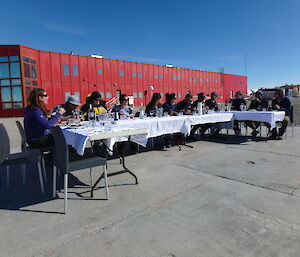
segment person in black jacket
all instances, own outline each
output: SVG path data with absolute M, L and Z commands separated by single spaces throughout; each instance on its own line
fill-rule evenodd
M 147 104 L 145 112 L 147 116 L 156 116 L 157 112 L 158 109 L 162 107 L 161 102 L 160 104 L 161 98 L 161 94 L 159 93 L 153 93 L 151 101 Z
M 259 91 L 255 92 L 254 96 L 249 106 L 248 110 L 251 111 L 263 111 L 264 109 L 267 110 L 268 108 L 268 101 L 267 99 L 263 97 L 263 91 L 261 90 L 257 90 Z M 251 133 L 254 137 L 259 133 L 257 129 L 258 129 L 261 123 L 262 122 L 245 121 L 245 124 L 252 129 L 252 133 Z M 269 129 L 270 129 L 270 124 L 265 122 L 264 121 L 265 126 Z
M 216 92 L 212 92 L 211 94 L 211 98 L 205 101 L 205 105 L 211 110 L 218 111 L 218 104 L 216 100 L 216 99 L 218 96 Z
M 192 114 L 193 108 L 192 102 L 193 98 L 194 97 L 190 94 L 187 94 L 183 100 L 178 103 L 176 107 L 178 113 L 179 112 L 183 112 L 183 114 L 189 115 L 187 114 Z
M 271 139 L 277 136 L 280 137 L 285 133 L 289 120 L 290 122 L 291 111 L 291 107 L 292 109 L 291 103 L 288 97 L 286 97 L 283 95 L 283 91 L 279 89 L 278 88 L 274 94 L 274 98 L 272 102 L 272 109 L 274 110 L 281 111 L 285 111 L 285 117 L 283 121 L 282 120 L 282 125 L 277 134 L 277 131 L 275 127 L 272 131 Z
M 241 91 L 237 91 L 235 94 L 235 98 L 230 101 L 231 103 L 231 110 L 236 111 L 242 111 L 241 108 L 242 105 L 246 107 L 246 102 Z M 235 135 L 240 135 L 240 131 L 241 131 L 238 121 L 234 121 L 234 127 Z
M 169 113 L 167 114 L 171 116 L 175 116 L 177 115 L 176 108 L 176 94 L 174 93 L 170 93 L 172 94 L 167 93 L 166 96 L 166 102 L 162 105 L 164 112 L 165 112 Z

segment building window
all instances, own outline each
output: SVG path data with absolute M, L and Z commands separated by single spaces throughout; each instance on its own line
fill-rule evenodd
M 23 59 L 24 62 L 28 62 L 29 64 L 30 60 L 29 58 L 24 56 Z
M 10 77 L 14 78 L 18 78 L 21 77 L 20 70 L 20 66 L 19 62 L 12 62 L 14 63 L 10 63 Z
M 181 97 L 181 93 L 178 93 L 178 97 Z
M 9 67 L 8 63 L 0 63 L 0 78 L 9 78 Z
M 139 97 L 138 96 L 138 95 L 135 91 L 133 94 L 134 99 L 135 98 Z
M 74 95 L 78 97 L 80 100 L 80 93 L 78 92 L 74 92 Z
M 190 76 L 189 81 L 193 81 L 193 78 L 191 77 Z
M 69 65 L 67 64 L 63 64 L 63 74 L 67 76 L 69 75 Z
M 20 102 L 15 103 L 17 102 L 13 103 L 13 109 L 22 109 L 23 108 L 23 104 L 24 103 Z
M 102 98 L 104 96 L 104 92 L 99 92 Z
M 124 76 L 124 71 L 120 71 L 119 74 L 120 76 Z
M 179 75 L 177 78 L 177 80 L 181 80 L 181 76 Z
M 65 92 L 65 101 L 67 101 L 68 97 L 71 95 L 70 92 Z
M 154 78 L 158 79 L 158 74 L 156 74 L 155 73 Z
M 12 79 L 11 81 L 11 85 L 21 85 L 21 79 Z
M 24 74 L 25 78 L 30 78 L 31 77 L 30 74 L 30 65 L 26 63 L 24 63 Z
M 136 77 L 136 72 L 132 72 L 132 76 L 135 77 Z
M 8 56 L 1 56 L 0 58 L 0 62 L 8 62 Z
M 240 80 L 240 84 L 243 84 L 242 80 L 241 82 Z
M 14 102 L 18 102 L 22 101 L 22 88 L 20 87 L 12 87 L 12 101 Z
M 32 85 L 34 86 L 38 86 L 38 82 L 36 81 L 32 81 Z
M 173 80 L 177 80 L 177 76 L 175 74 L 173 77 Z
M 162 79 L 163 79 L 163 75 L 160 75 L 159 78 Z
M 142 73 L 140 71 L 138 74 L 138 77 L 142 78 L 140 77 L 142 77 Z
M 10 80 L 0 80 L 0 86 L 10 86 Z
M 1 101 L 4 102 L 11 102 L 11 100 L 12 100 L 10 87 L 1 87 Z
M 20 56 L 10 56 L 9 58 L 10 62 L 15 62 L 20 60 L 19 57 Z
M 72 65 L 72 70 L 73 76 L 78 76 L 78 65 Z
M 200 82 L 203 82 L 203 78 L 200 78 Z
M 35 67 L 35 65 L 31 65 L 31 78 L 33 79 L 37 79 L 36 65 Z
M 103 75 L 103 70 L 102 69 L 98 69 L 97 71 L 98 75 Z
M 206 82 L 209 82 L 209 78 L 208 79 L 207 77 Z
M 197 81 L 195 77 L 194 80 L 195 83 Z
M 12 103 L 3 103 L 2 105 L 2 109 L 12 109 Z
M 139 92 L 139 98 L 143 98 L 143 92 Z
M 216 79 L 216 83 L 218 83 L 218 79 Z
M 106 98 L 111 98 L 112 97 L 112 93 L 111 92 L 107 92 L 106 94 Z

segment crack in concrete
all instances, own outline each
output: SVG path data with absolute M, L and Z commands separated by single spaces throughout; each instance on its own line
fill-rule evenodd
M 275 189 L 260 185 L 258 185 L 248 182 L 233 178 L 224 176 L 222 175 L 216 174 L 208 171 L 200 170 L 181 164 L 178 164 L 178 166 L 179 166 L 193 170 L 206 174 L 212 175 L 216 177 L 220 178 L 237 182 L 248 185 L 256 187 L 261 188 L 272 191 L 280 193 L 290 195 L 294 195 L 292 196 L 299 197 L 297 196 L 292 194 L 292 192 L 286 192 L 275 190 Z

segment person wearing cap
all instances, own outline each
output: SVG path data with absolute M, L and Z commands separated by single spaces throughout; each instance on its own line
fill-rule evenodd
M 216 100 L 216 99 L 218 96 L 216 92 L 212 92 L 211 95 L 210 99 L 209 99 L 205 101 L 205 105 L 211 110 L 218 111 L 218 104 Z
M 113 107 L 112 112 L 118 112 L 120 116 L 121 115 L 128 117 L 132 112 L 132 110 L 130 106 L 129 105 L 129 99 L 127 95 L 126 94 L 122 94 L 121 96 L 120 94 L 119 100 L 120 104 Z
M 59 106 L 54 107 L 53 112 L 54 113 L 56 113 L 60 108 L 64 108 L 65 109 L 65 113 L 61 116 L 60 120 L 62 121 L 67 120 L 73 116 L 76 108 L 81 105 L 79 97 L 75 95 L 70 95 L 65 103 L 66 104 L 57 105 Z
M 198 103 L 204 103 L 204 101 L 206 97 L 204 93 L 198 93 L 198 99 L 195 101 L 193 103 L 194 110 L 196 110 L 198 107 Z
M 192 114 L 193 108 L 192 102 L 193 98 L 194 97 L 190 94 L 187 94 L 183 100 L 179 102 L 176 106 L 176 111 L 178 112 L 182 112 L 187 115 Z
M 250 104 L 248 109 L 251 110 L 255 110 L 260 111 L 265 108 L 267 109 L 268 107 L 268 101 L 267 99 L 263 97 L 263 91 L 261 90 L 257 90 L 259 91 L 255 92 L 254 97 Z
M 171 116 L 175 116 L 177 115 L 176 108 L 176 94 L 174 93 L 170 93 L 172 94 L 167 93 L 166 96 L 166 102 L 162 105 L 164 112 L 165 112 L 169 113 L 167 114 Z
M 263 97 L 263 91 L 261 90 L 257 90 L 259 91 L 255 92 L 254 96 L 249 106 L 248 110 L 257 111 L 261 111 L 268 108 L 268 101 L 267 99 Z M 262 122 L 245 121 L 245 124 L 252 129 L 251 135 L 255 137 L 259 133 L 257 129 L 258 129 L 261 123 Z M 264 123 L 270 130 L 270 124 L 264 122 Z
M 96 115 L 106 113 L 107 111 L 105 107 L 105 102 L 101 100 L 101 95 L 99 92 L 95 91 L 91 93 L 91 94 L 86 100 L 86 104 L 84 104 L 81 108 L 82 113 L 86 120 L 88 119 L 88 111 L 91 105 Z

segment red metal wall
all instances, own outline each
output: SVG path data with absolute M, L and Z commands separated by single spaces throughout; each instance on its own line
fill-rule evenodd
M 146 104 L 150 101 L 152 93 L 157 92 L 162 93 L 164 102 L 166 93 L 178 93 L 178 102 L 190 91 L 195 97 L 200 91 L 209 94 L 215 90 L 220 97 L 219 101 L 223 102 L 230 96 L 231 92 L 241 91 L 247 94 L 247 77 L 235 75 L 172 67 L 167 67 L 159 65 L 147 64 L 117 60 L 105 59 L 51 52 L 37 50 L 23 46 L 0 46 L 0 56 L 11 55 L 20 55 L 20 60 L 24 56 L 37 60 L 38 86 L 45 88 L 50 97 L 48 108 L 64 102 L 65 98 L 68 94 L 79 94 L 81 99 L 81 103 L 85 103 L 86 95 L 96 90 L 101 92 L 104 100 L 108 100 L 112 97 L 116 96 L 118 90 L 131 96 L 135 96 L 134 101 L 135 105 Z M 9 110 L 3 111 L 0 107 L 0 116 L 20 116 L 23 111 Z M 68 75 L 65 75 L 63 65 L 68 65 Z M 26 102 L 26 90 L 24 85 L 24 105 Z M 22 64 L 21 73 L 24 74 Z M 151 86 L 155 88 L 151 91 Z M 143 94 L 147 91 L 146 95 Z M 24 84 L 23 76 L 22 80 Z

